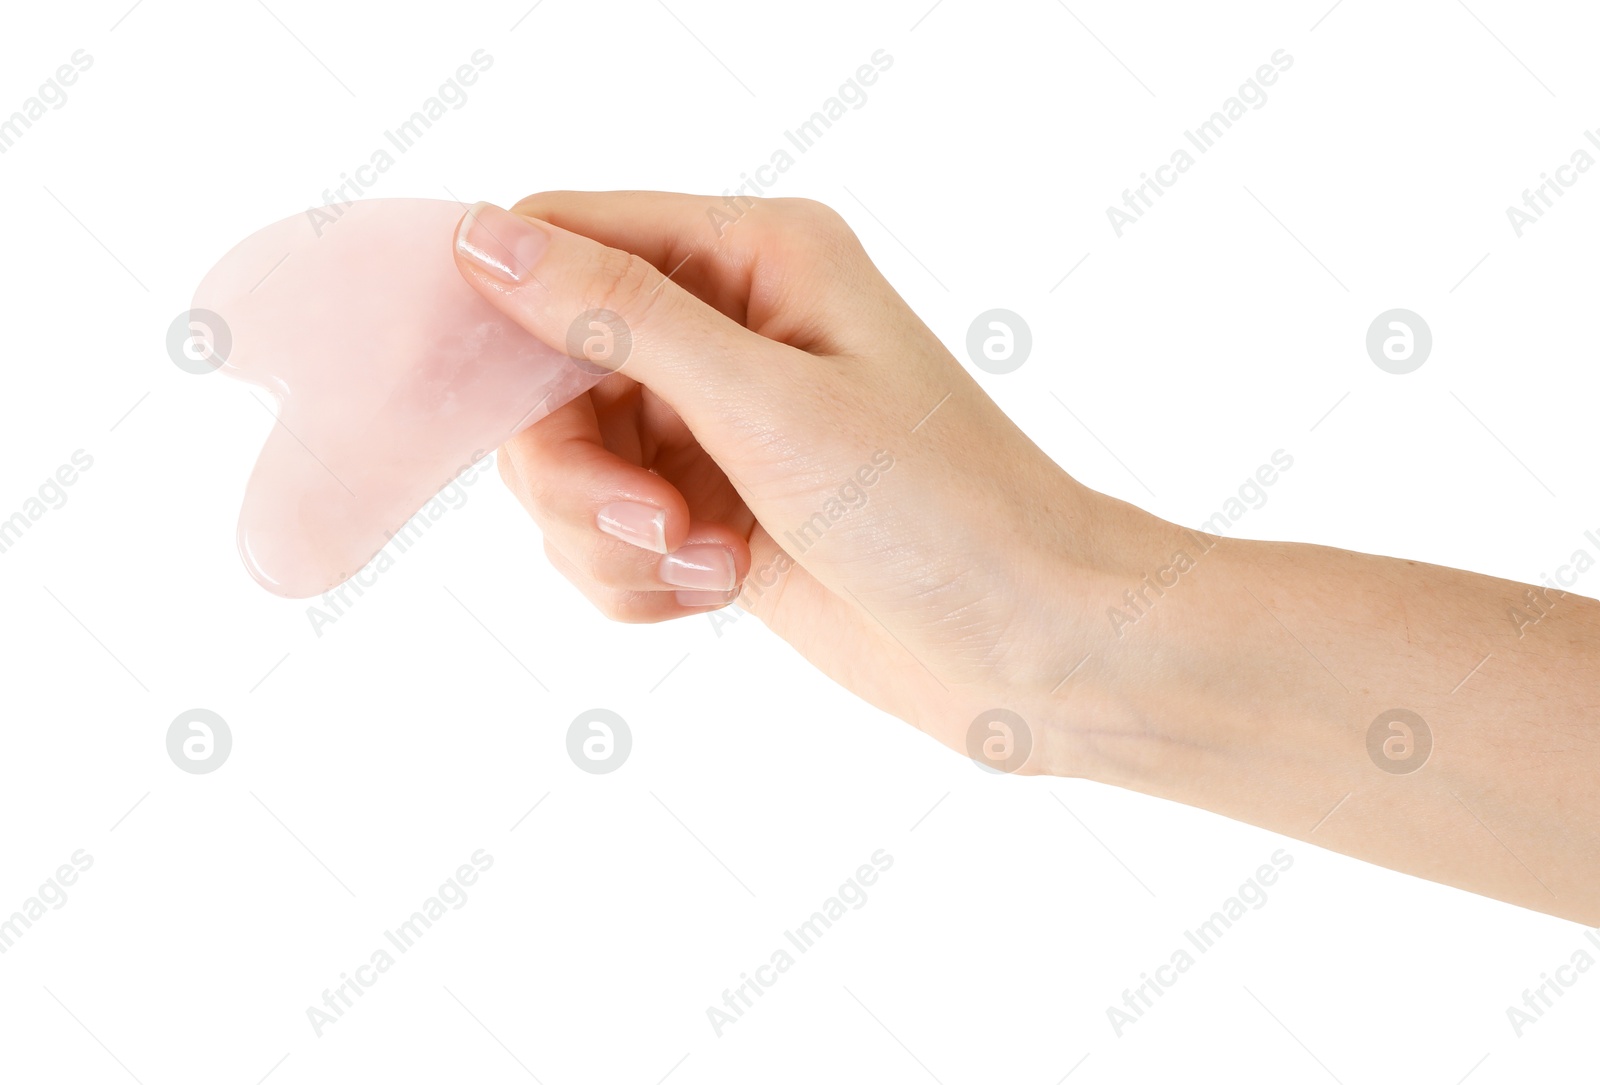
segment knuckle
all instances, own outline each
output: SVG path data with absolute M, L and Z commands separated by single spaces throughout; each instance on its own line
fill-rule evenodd
M 830 205 L 807 198 L 786 198 L 772 201 L 774 217 L 787 228 L 811 236 L 834 240 L 853 238 L 854 234 L 844 217 Z
M 655 620 L 641 602 L 641 594 L 636 592 L 616 589 L 598 588 L 590 593 L 589 598 L 603 616 L 612 621 L 627 624 L 640 624 Z
M 530 474 L 521 470 L 516 462 L 518 458 L 503 449 L 497 459 L 497 471 L 505 488 L 516 500 L 526 514 L 543 529 L 549 517 L 548 509 L 551 496 L 551 485 L 549 473 L 535 470 Z
M 530 477 L 518 477 L 514 488 L 521 491 L 526 506 L 542 528 L 558 506 L 562 490 L 561 478 L 552 472 L 535 470 Z
M 628 609 L 626 605 L 624 593 L 611 589 L 596 586 L 588 589 L 586 593 L 591 603 L 603 617 L 611 621 L 622 622 L 628 621 Z
M 655 303 L 665 292 L 657 281 L 662 276 L 650 263 L 637 255 L 613 249 L 605 249 L 594 271 L 594 295 L 595 307 L 609 310 L 619 315 L 629 324 L 641 323 Z
M 777 256 L 819 267 L 837 267 L 851 263 L 864 252 L 859 240 L 843 216 L 828 204 L 805 198 L 783 198 L 763 201 L 761 221 L 765 239 Z
M 601 586 L 620 590 L 631 589 L 649 581 L 650 575 L 643 567 L 645 560 L 642 551 L 632 545 L 607 538 L 603 538 L 594 545 L 588 560 L 590 576 Z
M 845 235 L 851 233 L 849 226 L 841 214 L 830 205 L 819 201 L 807 198 L 786 198 L 782 202 L 788 205 L 793 217 L 803 222 L 816 232 Z
M 614 622 L 633 624 L 656 620 L 650 616 L 649 594 L 635 589 L 639 578 L 637 570 L 626 564 L 625 559 L 609 554 L 604 546 L 598 546 L 575 558 L 570 556 L 546 540 L 544 550 L 552 566 L 566 579 L 575 586 L 603 617 Z

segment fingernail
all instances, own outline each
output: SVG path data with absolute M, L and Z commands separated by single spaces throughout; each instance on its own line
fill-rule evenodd
M 680 605 L 688 607 L 704 607 L 723 606 L 735 600 L 740 593 L 736 591 L 713 591 L 679 590 L 674 593 L 676 600 Z
M 716 544 L 690 544 L 663 556 L 659 564 L 659 575 L 664 583 L 677 587 L 703 591 L 724 593 L 734 589 L 737 578 L 733 554 L 727 547 Z
M 627 543 L 663 554 L 667 552 L 664 530 L 666 511 L 644 503 L 623 501 L 606 504 L 596 514 L 596 523 L 601 531 Z
M 548 234 L 522 218 L 487 202 L 479 202 L 468 211 L 459 226 L 455 242 L 457 252 L 486 272 L 511 285 L 520 284 L 531 277 L 531 271 L 548 246 Z

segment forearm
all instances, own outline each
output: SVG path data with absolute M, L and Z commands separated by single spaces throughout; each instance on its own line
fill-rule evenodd
M 1081 735 L 1083 775 L 1214 811 L 1405 872 L 1590 924 L 1600 924 L 1600 603 L 1570 594 L 1526 595 L 1527 585 L 1421 563 L 1308 545 L 1225 540 L 1152 520 L 1141 525 L 1134 550 L 1152 576 L 1108 580 L 1107 617 L 1082 677 L 1111 709 Z M 1373 721 L 1397 708 L 1417 714 L 1423 727 Z M 1074 694 L 1065 687 L 1055 698 L 1065 706 Z

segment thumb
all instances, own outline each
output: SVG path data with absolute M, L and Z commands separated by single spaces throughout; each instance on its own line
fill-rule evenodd
M 539 220 L 525 217 L 481 201 L 464 214 L 455 236 L 455 260 L 464 277 L 493 305 L 538 339 L 595 372 L 623 370 L 670 405 L 696 434 L 749 411 L 759 399 L 767 369 L 756 358 L 781 346 L 741 326 L 681 288 L 643 258 Z

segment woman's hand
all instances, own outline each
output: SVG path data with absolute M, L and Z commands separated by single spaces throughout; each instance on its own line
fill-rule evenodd
M 875 270 L 843 221 L 806 200 L 747 201 L 730 225 L 727 202 L 681 195 L 548 193 L 522 201 L 515 215 L 482 205 L 464 219 L 457 254 L 462 271 L 499 309 L 560 350 L 590 334 L 593 310 L 610 310 L 632 345 L 617 374 L 509 442 L 499 462 L 507 481 L 543 529 L 552 560 L 610 616 L 639 622 L 681 616 L 737 599 L 836 681 L 960 751 L 1004 770 L 1084 776 L 1181 801 L 1438 881 L 1589 923 L 1600 922 L 1600 604 L 1568 594 L 1543 595 L 1537 622 L 1515 614 L 1542 590 L 1462 571 L 1309 545 L 1232 540 L 1185 530 L 1074 483 L 998 410 Z
M 677 194 L 556 192 L 529 197 L 509 212 L 483 204 L 464 217 L 456 251 L 463 273 L 504 312 L 545 342 L 564 350 L 596 333 L 632 345 L 600 365 L 620 371 L 508 442 L 498 459 L 503 477 L 543 531 L 549 559 L 606 614 L 622 621 L 659 621 L 739 602 L 843 686 L 965 753 L 974 719 L 995 708 L 1030 718 L 1085 654 L 1061 608 L 1079 597 L 1108 524 L 1136 511 L 1093 494 L 1070 479 L 1002 413 L 880 275 L 843 219 L 823 205 L 803 200 L 755 200 L 730 225 L 725 201 Z M 1060 732 L 1012 736 L 987 723 L 978 725 L 992 759 L 1015 771 L 1022 743 L 1034 747 L 1023 771 L 1070 772 L 1075 757 Z

